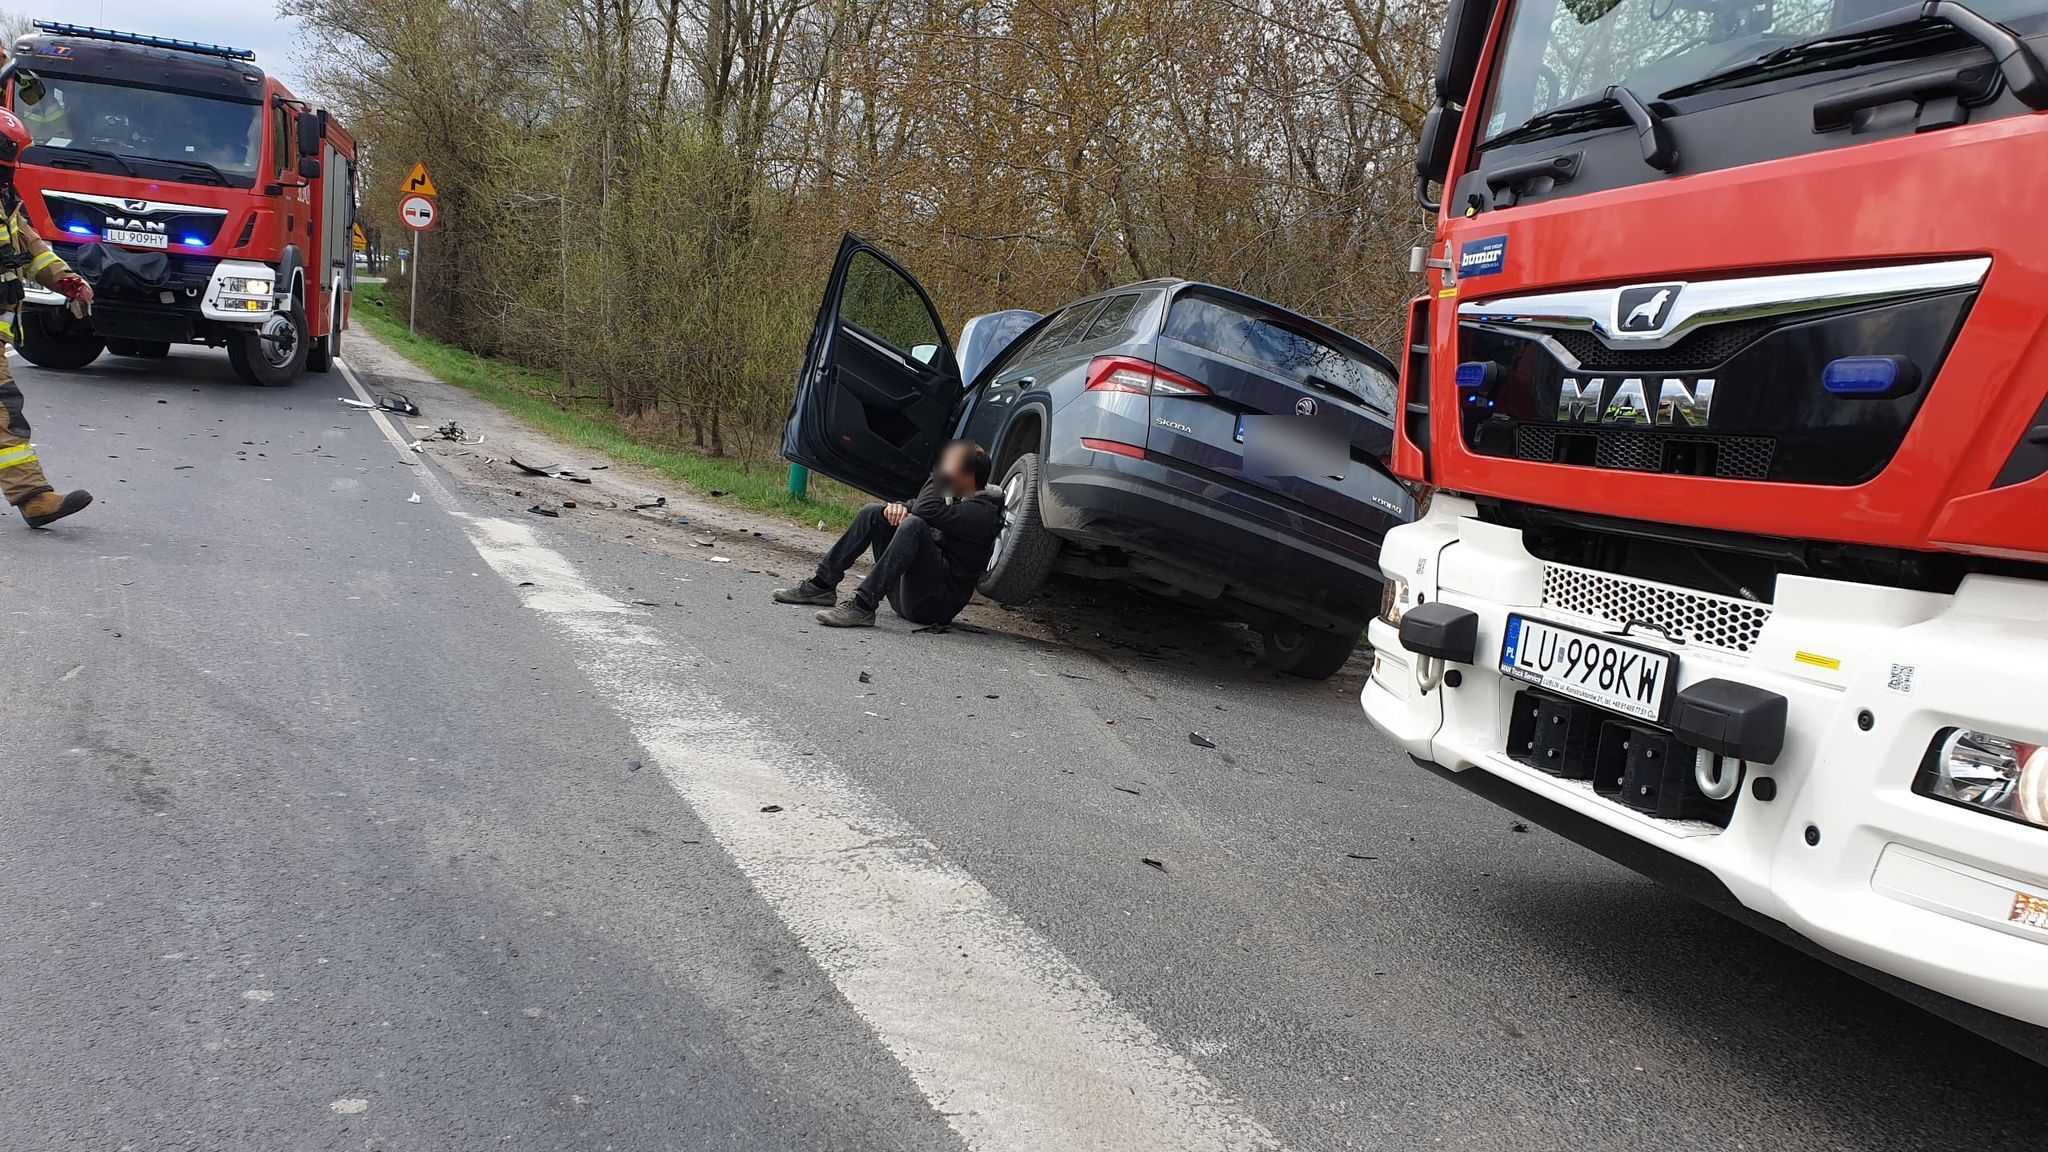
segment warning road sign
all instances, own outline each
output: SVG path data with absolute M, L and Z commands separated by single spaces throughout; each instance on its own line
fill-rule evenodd
M 416 162 L 401 189 L 402 193 L 430 197 L 438 196 L 438 192 L 424 164 Z
M 367 238 L 359 222 L 352 227 L 352 247 L 355 252 L 366 252 L 368 248 Z
M 401 202 L 400 213 L 403 223 L 409 228 L 417 232 L 423 232 L 431 228 L 437 218 L 437 209 L 435 201 L 424 195 L 408 195 Z

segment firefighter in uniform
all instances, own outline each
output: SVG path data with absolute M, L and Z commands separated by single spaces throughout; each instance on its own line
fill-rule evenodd
M 69 268 L 27 224 L 13 182 L 18 157 L 31 143 L 30 131 L 12 114 L 0 108 L 0 282 L 0 340 L 11 346 L 20 342 L 19 313 L 24 297 L 23 276 L 78 303 L 90 304 L 93 293 L 89 284 Z M 0 428 L 0 494 L 20 511 L 30 528 L 40 528 L 88 507 L 93 496 L 82 490 L 59 495 L 47 481 L 30 438 L 31 431 L 23 410 L 23 396 L 5 362 L 0 357 L 0 409 L 6 425 Z

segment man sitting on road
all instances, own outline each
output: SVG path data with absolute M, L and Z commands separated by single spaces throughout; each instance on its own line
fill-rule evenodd
M 948 443 L 933 475 L 910 503 L 868 504 L 823 559 L 813 576 L 794 587 L 774 590 L 774 599 L 780 603 L 833 605 L 839 582 L 863 550 L 872 549 L 876 566 L 850 598 L 816 614 L 817 621 L 829 627 L 872 627 L 879 602 L 885 597 L 897 615 L 915 624 L 948 624 L 971 599 L 978 579 L 987 567 L 1002 523 L 1002 501 L 986 489 L 992 464 L 986 451 L 970 440 Z

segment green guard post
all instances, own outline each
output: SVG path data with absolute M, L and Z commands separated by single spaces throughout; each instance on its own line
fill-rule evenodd
M 807 499 L 809 472 L 808 467 L 792 463 L 789 469 L 787 485 L 787 489 L 790 495 L 799 500 Z

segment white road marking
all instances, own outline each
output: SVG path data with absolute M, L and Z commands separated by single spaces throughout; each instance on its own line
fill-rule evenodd
M 1275 1138 L 1231 1103 L 1211 1081 L 1020 920 L 967 872 L 835 766 L 802 759 L 726 707 L 692 672 L 696 654 L 661 637 L 632 608 L 587 585 L 565 558 L 539 542 L 533 527 L 501 519 L 463 518 L 478 551 L 517 591 L 566 636 L 580 669 L 631 726 L 656 764 L 742 871 L 970 1148 L 992 1152 L 1148 1152 L 1279 1148 Z
M 588 585 L 568 559 L 541 542 L 532 525 L 467 515 L 429 465 L 415 477 L 439 505 L 462 523 L 480 555 L 530 607 L 544 614 L 568 641 L 578 667 L 630 727 L 666 778 L 945 1120 L 975 1152 L 1230 1152 L 1280 1149 L 1281 1144 L 1180 1053 L 1173 1050 L 919 832 L 822 757 L 800 757 L 724 705 L 695 672 L 699 655 L 641 623 L 647 614 Z M 405 459 L 404 440 L 380 410 L 370 415 Z M 345 363 L 341 371 L 359 397 L 371 397 Z

